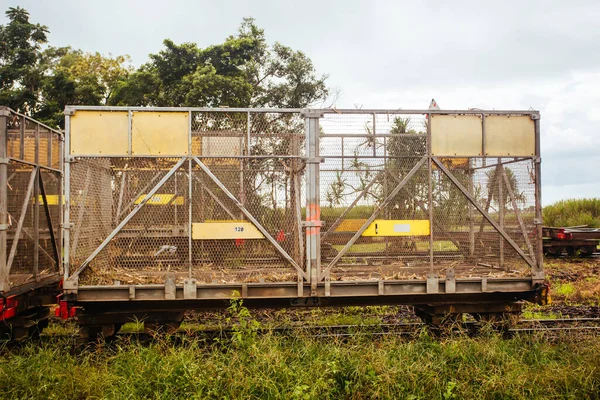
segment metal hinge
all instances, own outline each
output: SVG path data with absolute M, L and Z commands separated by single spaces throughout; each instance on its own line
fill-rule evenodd
M 9 226 L 8 224 L 0 224 L 0 231 L 4 231 L 8 230 Z
M 318 164 L 323 163 L 325 162 L 325 158 L 321 157 L 314 157 L 312 158 L 306 158 L 305 161 L 308 164 Z
M 532 120 L 538 120 L 540 119 L 540 115 L 538 114 L 532 114 L 530 115 Z
M 9 164 L 10 160 L 10 158 L 0 158 L 0 164 Z

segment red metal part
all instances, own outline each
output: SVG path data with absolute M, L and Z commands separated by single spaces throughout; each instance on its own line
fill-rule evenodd
M 0 298 L 0 321 L 2 321 L 16 316 L 17 307 L 18 303 L 16 296 L 12 296 L 5 299 Z
M 561 240 L 571 240 L 572 238 L 572 234 L 570 233 L 564 232 L 564 230 L 562 230 L 556 233 L 556 239 Z
M 75 317 L 77 311 L 76 307 L 69 306 L 68 302 L 63 300 L 59 300 L 58 302 L 59 306 L 55 309 L 55 316 L 59 317 L 66 320 L 66 319 L 70 318 Z

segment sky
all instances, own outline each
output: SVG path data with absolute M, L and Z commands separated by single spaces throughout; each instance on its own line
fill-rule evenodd
M 258 26 L 264 29 L 268 42 L 278 42 L 304 52 L 312 59 L 318 72 L 329 74 L 328 85 L 339 92 L 336 108 L 426 108 L 434 97 L 442 109 L 535 109 L 541 111 L 542 159 L 542 201 L 544 205 L 566 198 L 600 197 L 600 28 L 600 1 L 512 1 L 492 2 L 470 1 L 404 1 L 306 0 L 301 2 L 225 0 L 218 1 L 150 0 L 72 0 L 0 0 L 1 9 L 19 5 L 29 11 L 33 22 L 47 25 L 50 30 L 49 41 L 52 46 L 70 45 L 85 51 L 130 55 L 135 66 L 147 62 L 148 54 L 158 52 L 165 37 L 180 42 L 194 42 L 203 47 L 218 43 L 235 33 L 243 17 L 254 17 Z

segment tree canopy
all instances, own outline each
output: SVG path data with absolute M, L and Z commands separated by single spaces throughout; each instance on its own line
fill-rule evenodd
M 280 43 L 268 44 L 263 29 L 259 28 L 251 17 L 243 19 L 237 32 L 227 37 L 222 43 L 203 48 L 192 42 L 178 44 L 169 39 L 163 40 L 163 48 L 154 54 L 150 54 L 147 62 L 135 70 L 128 55 L 104 55 L 97 52 L 89 53 L 69 47 L 53 47 L 48 44 L 48 27 L 30 22 L 30 15 L 24 8 L 16 7 L 7 10 L 8 23 L 0 26 L 0 103 L 36 118 L 53 126 L 63 127 L 63 109 L 67 105 L 191 106 L 220 107 L 278 107 L 303 108 L 324 100 L 329 92 L 326 83 L 327 75 L 318 75 L 309 57 Z

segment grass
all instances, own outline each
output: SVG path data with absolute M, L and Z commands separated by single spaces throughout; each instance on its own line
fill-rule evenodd
M 587 199 L 577 199 L 563 200 L 547 206 L 543 208 L 543 220 L 545 226 L 564 227 L 586 225 L 590 227 L 600 227 L 600 198 L 591 198 Z
M 393 336 L 377 339 L 361 336 L 346 339 L 280 336 L 266 334 L 258 337 L 244 334 L 242 339 L 211 344 L 189 338 L 176 345 L 166 339 L 159 339 L 145 345 L 125 340 L 113 344 L 84 347 L 78 345 L 74 337 L 51 337 L 39 344 L 31 343 L 5 353 L 0 361 L 0 393 L 7 398 L 20 399 L 83 398 L 256 398 L 314 399 L 431 398 L 554 398 L 558 397 L 581 398 L 596 397 L 600 390 L 600 344 L 595 338 L 563 338 L 557 343 L 541 337 L 524 337 L 508 340 L 492 334 L 474 339 L 463 336 L 435 340 L 424 331 L 418 338 L 409 341 Z

